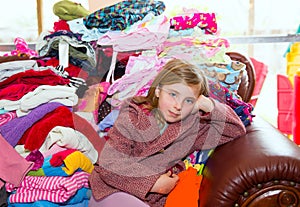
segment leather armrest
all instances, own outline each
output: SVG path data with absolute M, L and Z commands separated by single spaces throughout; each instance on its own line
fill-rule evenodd
M 242 137 L 218 147 L 215 150 L 208 160 L 203 172 L 204 177 L 201 185 L 199 198 L 201 207 L 231 206 L 245 206 L 249 207 L 268 206 L 298 206 L 300 201 L 300 150 L 296 144 L 268 123 L 256 116 L 251 125 L 247 127 L 247 134 Z M 289 205 L 282 205 L 282 203 L 287 204 Z

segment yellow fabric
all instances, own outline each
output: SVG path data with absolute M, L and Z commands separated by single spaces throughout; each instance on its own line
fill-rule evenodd
M 82 153 L 79 151 L 75 151 L 67 156 L 64 160 L 65 167 L 61 168 L 66 172 L 66 174 L 70 175 L 74 173 L 79 168 L 86 172 L 91 173 L 94 168 L 93 164 L 92 164 L 91 160 Z

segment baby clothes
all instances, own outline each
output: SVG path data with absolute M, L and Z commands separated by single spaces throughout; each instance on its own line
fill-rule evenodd
M 154 49 L 159 48 L 163 42 L 167 39 L 170 26 L 169 22 L 166 16 L 162 15 L 158 16 L 153 16 L 153 14 L 148 14 L 144 19 L 129 27 L 123 31 L 109 31 L 99 38 L 97 42 L 98 45 L 107 46 L 112 45 L 114 51 L 126 51 L 141 50 Z
M 143 19 L 148 13 L 152 13 L 157 16 L 163 13 L 165 9 L 165 4 L 161 1 L 146 0 L 142 1 L 136 0 L 128 0 L 126 1 L 122 1 L 118 3 L 108 7 L 102 8 L 87 16 L 83 20 L 85 26 L 89 29 L 94 27 L 99 28 L 114 30 L 125 30 L 128 26 L 133 24 Z
M 171 25 L 171 27 L 175 29 L 176 30 L 183 30 L 196 27 L 199 27 L 204 29 L 206 34 L 215 34 L 217 31 L 217 24 L 216 20 L 215 13 L 195 13 L 191 16 L 187 15 L 182 15 L 173 17 L 170 19 Z

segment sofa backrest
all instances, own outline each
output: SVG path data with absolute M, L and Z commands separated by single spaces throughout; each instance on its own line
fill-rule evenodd
M 251 58 L 249 58 L 245 56 L 240 53 L 236 52 L 227 52 L 226 54 L 233 60 L 242 62 L 243 63 L 246 65 L 246 69 L 247 73 L 244 73 L 240 84 L 238 89 L 238 93 L 245 102 L 249 102 L 253 93 L 256 79 L 255 72 L 253 65 L 250 59 Z

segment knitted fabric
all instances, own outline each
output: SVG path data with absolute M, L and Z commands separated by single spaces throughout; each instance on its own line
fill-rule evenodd
M 2 135 L 10 145 L 15 146 L 21 138 L 27 129 L 29 129 L 33 124 L 37 122 L 44 117 L 47 113 L 51 112 L 61 105 L 60 103 L 53 102 L 51 103 L 44 104 L 40 106 L 39 106 L 34 109 L 26 116 L 24 116 L 19 118 L 15 118 L 12 120 L 1 126 L 0 127 L 0 132 Z M 32 136 L 35 137 L 35 135 Z
M 45 140 L 48 134 L 51 130 L 53 128 L 56 126 L 61 126 L 70 127 L 74 128 L 72 116 L 70 109 L 64 106 L 60 106 L 53 111 L 47 114 L 41 119 L 28 129 L 23 135 L 21 139 L 21 140 L 25 142 L 24 147 L 26 149 L 31 151 L 37 149 L 39 149 Z
M 65 167 L 61 168 L 67 173 L 65 174 L 71 175 L 76 171 L 79 169 L 88 173 L 91 174 L 93 169 L 94 169 L 94 165 L 92 163 L 84 154 L 79 151 L 74 151 L 74 152 L 68 155 L 64 160 Z
M 49 162 L 50 162 L 50 163 L 53 167 L 57 167 L 63 164 L 63 161 L 67 156 L 76 151 L 76 149 L 66 149 L 66 150 L 53 154 Z
M 11 76 L 5 80 L 1 82 L 0 83 L 0 89 L 6 88 L 10 85 L 19 83 L 35 85 L 65 85 L 67 84 L 71 81 L 63 78 L 54 73 L 51 69 L 40 71 L 36 71 L 32 69 L 33 70 L 26 70 L 25 72 L 21 72 Z
M 240 119 L 230 107 L 215 101 L 214 110 L 210 113 L 200 113 L 192 114 L 183 121 L 169 124 L 163 134 L 161 134 L 154 115 L 146 112 L 132 101 L 126 99 L 122 104 L 118 118 L 108 133 L 109 138 L 106 143 L 99 158 L 99 166 L 96 166 L 90 177 L 90 183 L 94 197 L 98 200 L 119 191 L 125 191 L 145 201 L 151 206 L 163 206 L 166 197 L 160 194 L 153 193 L 149 194 L 150 190 L 160 175 L 164 173 L 173 166 L 182 162 L 181 160 L 193 151 L 208 148 L 213 148 L 221 144 L 228 142 L 245 134 L 246 130 Z

